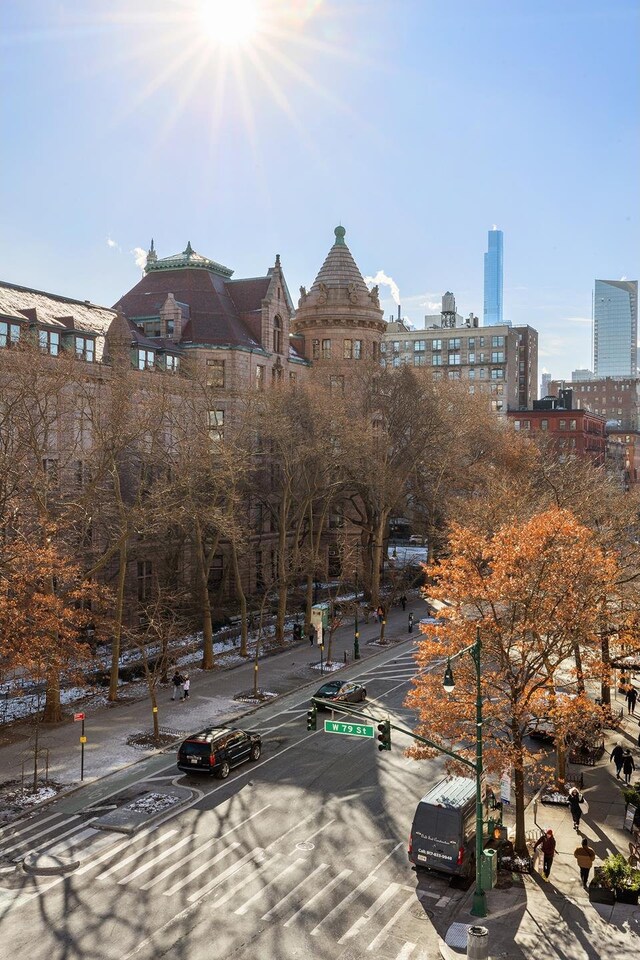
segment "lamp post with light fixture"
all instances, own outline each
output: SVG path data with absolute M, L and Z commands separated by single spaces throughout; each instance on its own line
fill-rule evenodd
M 456 659 L 465 653 L 469 652 L 474 662 L 476 674 L 476 759 L 474 765 L 476 780 L 476 876 L 471 915 L 479 917 L 487 917 L 486 897 L 482 882 L 483 826 L 482 779 L 483 772 L 482 711 L 481 666 L 481 654 L 482 648 L 480 628 L 476 627 L 476 641 L 448 659 L 443 681 L 444 690 L 448 693 L 452 693 L 454 689 L 454 679 L 451 664 L 452 659 Z

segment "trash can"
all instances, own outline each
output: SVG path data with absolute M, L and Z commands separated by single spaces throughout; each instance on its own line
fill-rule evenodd
M 487 891 L 492 889 L 495 885 L 497 877 L 497 851 L 494 849 L 487 849 L 483 851 L 481 867 L 481 876 L 483 889 Z
M 488 951 L 489 943 L 488 928 L 477 925 L 473 925 L 468 928 L 467 935 L 467 956 L 468 960 L 488 960 L 489 955 Z

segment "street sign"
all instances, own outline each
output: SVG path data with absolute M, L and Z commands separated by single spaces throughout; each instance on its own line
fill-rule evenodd
M 374 738 L 374 725 L 369 725 L 358 724 L 341 721 L 335 721 L 325 720 L 324 725 L 324 732 L 368 738 Z
M 73 717 L 74 721 L 75 722 L 84 721 L 85 719 L 85 713 L 74 713 Z

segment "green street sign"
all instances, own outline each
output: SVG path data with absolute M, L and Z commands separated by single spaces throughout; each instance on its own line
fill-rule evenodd
M 374 727 L 371 725 L 367 725 L 352 723 L 341 721 L 336 721 L 324 720 L 324 732 L 368 738 L 374 738 Z

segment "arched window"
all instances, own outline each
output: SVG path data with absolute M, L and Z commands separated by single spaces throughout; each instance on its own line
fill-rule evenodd
M 280 355 L 282 351 L 282 322 L 280 316 L 276 315 L 274 319 L 273 340 L 273 352 Z

